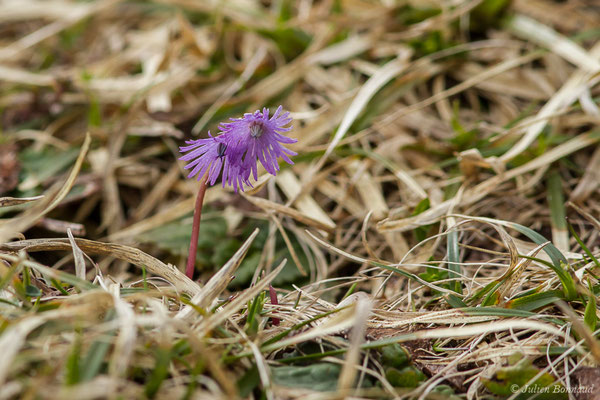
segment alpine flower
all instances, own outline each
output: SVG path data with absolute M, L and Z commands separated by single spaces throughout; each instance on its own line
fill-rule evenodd
M 282 146 L 298 141 L 281 134 L 292 130 L 288 125 L 292 120 L 287 112 L 283 112 L 280 105 L 269 119 L 269 109 L 264 108 L 253 113 L 247 113 L 241 118 L 233 118 L 228 122 L 219 124 L 219 134 L 213 137 L 209 131 L 209 138 L 186 141 L 187 146 L 180 147 L 180 152 L 186 153 L 179 159 L 190 162 L 184 167 L 191 170 L 187 178 L 197 176 L 198 181 L 208 173 L 207 184 L 213 185 L 222 173 L 222 182 L 223 188 L 227 182 L 237 193 L 238 189 L 244 190 L 244 184 L 252 187 L 249 179 L 251 174 L 258 180 L 257 161 L 261 163 L 267 172 L 275 176 L 279 169 L 278 157 L 282 159 L 289 164 L 294 164 L 289 157 L 298 154 Z

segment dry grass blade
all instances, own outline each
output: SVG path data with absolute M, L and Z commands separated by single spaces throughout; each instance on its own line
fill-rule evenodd
M 176 318 L 188 318 L 195 312 L 194 308 L 206 309 L 217 298 L 230 282 L 252 243 L 258 234 L 260 229 L 256 229 L 236 252 L 230 260 L 216 273 L 212 277 L 194 297 L 190 301 L 195 307 L 187 306 L 177 313 Z
M 508 320 L 504 321 L 500 321 L 449 328 L 442 328 L 427 330 L 422 330 L 404 334 L 390 338 L 383 339 L 377 344 L 388 343 L 398 343 L 412 340 L 425 339 L 462 338 L 497 332 L 516 330 L 528 330 L 546 333 L 562 339 L 571 346 L 575 347 L 579 352 L 584 351 L 577 343 L 563 332 L 555 327 L 549 324 L 536 321 L 524 320 Z
M 313 220 L 319 221 L 333 229 L 335 228 L 336 224 L 309 194 L 301 194 L 301 183 L 291 171 L 285 170 L 280 173 L 277 178 L 277 183 L 289 199 L 292 199 L 298 210 Z
M 367 321 L 371 313 L 372 307 L 370 300 L 362 298 L 357 301 L 355 307 L 355 319 L 351 334 L 349 346 L 345 361 L 338 382 L 338 393 L 343 397 L 348 396 L 354 383 L 357 371 L 357 365 L 360 361 L 361 344 L 363 343 L 367 325 Z
M 37 30 L 6 47 L 0 49 L 0 60 L 10 60 L 17 57 L 20 53 L 53 36 L 73 25 L 96 12 L 112 6 L 121 0 L 105 0 L 92 4 L 73 8 L 71 3 L 62 8 L 61 18 Z M 37 12 L 35 8 L 30 11 Z
M 590 351 L 597 365 L 600 365 L 600 343 L 594 335 L 594 333 L 590 331 L 589 327 L 582 323 L 580 319 L 577 315 L 565 302 L 559 301 L 557 305 L 569 318 L 570 322 L 573 324 L 573 328 L 583 337 L 590 349 Z
M 41 199 L 45 196 L 41 195 L 40 196 L 36 196 L 32 197 L 24 198 L 4 197 L 0 198 L 0 207 L 5 207 L 23 204 L 30 202 L 36 201 Z
M 582 48 L 547 26 L 523 15 L 517 15 L 511 20 L 510 27 L 514 32 L 527 39 L 532 40 L 565 58 L 581 68 L 593 73 L 600 71 L 600 61 L 593 57 Z
M 517 58 L 507 60 L 484 71 L 477 75 L 472 77 L 449 89 L 438 93 L 431 97 L 419 103 L 410 106 L 394 114 L 397 119 L 412 112 L 422 109 L 446 98 L 464 91 L 469 88 L 486 81 L 509 70 L 513 69 L 538 59 L 542 56 L 541 52 L 534 52 Z
M 73 251 L 73 255 L 74 259 L 76 275 L 79 279 L 86 280 L 86 272 L 85 261 L 83 253 L 76 243 L 70 228 L 67 231 L 69 242 Z
M 462 310 L 453 309 L 449 310 L 426 312 L 387 312 L 380 310 L 376 310 L 377 320 L 369 323 L 369 326 L 375 328 L 399 328 L 404 326 L 408 326 L 416 324 L 439 324 L 437 325 L 468 324 L 497 320 L 499 316 L 488 315 L 470 316 Z
M 116 378 L 121 378 L 126 374 L 128 365 L 130 364 L 132 356 L 134 352 L 137 335 L 135 320 L 136 316 L 132 307 L 120 297 L 119 287 L 116 283 L 111 286 L 111 291 L 117 316 L 119 323 L 119 333 L 115 341 L 115 348 L 110 365 L 110 375 Z
M 262 291 L 265 290 L 272 281 L 281 271 L 286 264 L 286 260 L 283 260 L 274 270 L 265 276 L 253 286 L 240 294 L 232 301 L 225 306 L 218 312 L 203 320 L 197 329 L 200 334 L 204 335 L 225 321 L 240 310 L 248 301 L 252 299 Z
M 0 355 L 0 398 L 149 398 L 332 399 L 525 398 L 540 381 L 565 389 L 594 384 L 581 381 L 600 359 L 598 340 L 600 292 L 600 194 L 598 190 L 600 98 L 600 9 L 590 1 L 505 0 L 384 1 L 178 0 L 132 1 L 107 0 L 0 0 Z M 180 272 L 187 254 L 197 187 L 180 157 L 186 136 L 220 135 L 222 123 L 267 107 L 272 113 L 280 104 L 292 119 L 286 137 L 243 130 L 240 143 L 203 154 L 213 173 L 226 174 L 246 165 L 251 151 L 240 152 L 242 144 L 278 140 L 297 155 L 266 170 L 279 147 L 259 152 L 257 178 L 236 192 L 218 179 L 205 193 L 195 266 L 199 284 Z
M 153 274 L 164 278 L 175 286 L 179 290 L 193 296 L 200 292 L 201 289 L 199 285 L 188 278 L 174 266 L 170 264 L 166 264 L 142 251 L 132 247 L 111 243 L 106 243 L 79 238 L 75 240 L 76 245 L 83 251 L 89 254 L 95 254 L 108 255 L 128 262 L 142 269 L 144 268 Z M 23 250 L 30 252 L 68 250 L 72 249 L 68 239 L 32 239 L 9 243 L 0 244 L 0 250 L 16 252 Z
M 0 81 L 40 86 L 56 86 L 56 81 L 54 77 L 47 75 L 31 73 L 31 72 L 24 70 L 0 65 Z
M 492 177 L 472 188 L 466 190 L 463 196 L 462 201 L 463 206 L 468 206 L 483 198 L 502 183 L 508 180 L 513 179 L 533 170 L 541 168 L 572 153 L 596 143 L 600 140 L 600 134 L 597 132 L 587 132 L 576 137 L 552 149 L 540 156 L 530 161 L 525 164 L 507 171 L 501 175 Z M 436 222 L 446 214 L 453 204 L 452 200 L 447 200 L 417 215 L 399 220 L 387 218 L 379 222 L 377 226 L 378 230 L 383 232 L 388 231 L 408 231 L 424 225 L 428 225 Z
M 8 372 L 8 370 L 16 355 L 21 349 L 26 342 L 27 336 L 35 329 L 47 321 L 65 318 L 70 318 L 78 315 L 82 312 L 82 307 L 71 307 L 73 308 L 62 309 L 48 312 L 43 315 L 27 318 L 7 328 L 0 337 L 0 350 L 4 356 L 0 358 L 0 384 L 4 385 Z
M 315 171 L 319 170 L 347 132 L 351 125 L 356 119 L 368 102 L 375 94 L 379 90 L 387 83 L 404 71 L 407 67 L 406 60 L 399 58 L 391 61 L 380 68 L 361 88 L 346 112 L 340 125 L 329 145 L 325 153 L 315 167 Z
M 71 189 L 80 170 L 91 143 L 91 137 L 87 133 L 78 157 L 70 173 L 65 182 L 45 196 L 42 200 L 29 209 L 21 215 L 7 220 L 0 220 L 0 243 L 6 241 L 13 236 L 17 232 L 23 232 L 33 225 L 42 217 L 53 209 L 64 199 Z
M 515 157 L 529 147 L 547 124 L 550 117 L 556 113 L 561 111 L 570 105 L 586 90 L 593 84 L 592 80 L 594 73 L 587 71 L 576 71 L 562 87 L 559 91 L 555 93 L 549 101 L 543 106 L 534 118 L 539 121 L 528 127 L 522 139 L 507 152 L 500 157 L 503 162 L 507 162 Z M 590 52 L 595 59 L 600 57 L 600 45 L 596 45 Z
M 253 196 L 243 195 L 248 201 L 261 208 L 266 210 L 270 210 L 276 212 L 289 216 L 299 222 L 330 233 L 335 228 L 329 224 L 327 220 L 323 221 L 315 219 L 290 207 L 283 205 L 261 198 Z
M 318 338 L 323 338 L 343 331 L 352 327 L 356 320 L 356 303 L 328 317 L 324 322 L 306 331 L 294 336 L 263 347 L 263 351 L 268 352 L 287 347 L 292 346 Z
M 595 150 L 582 178 L 570 195 L 570 200 L 576 202 L 582 202 L 588 199 L 593 192 L 597 189 L 600 184 L 600 147 Z

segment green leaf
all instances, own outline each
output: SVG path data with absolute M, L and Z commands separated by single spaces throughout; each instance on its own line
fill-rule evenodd
M 155 365 L 153 370 L 146 382 L 145 393 L 148 398 L 153 398 L 158 391 L 162 383 L 168 374 L 168 368 L 171 361 L 171 350 L 159 347 L 155 351 L 154 358 L 155 356 Z
M 40 289 L 35 286 L 29 284 L 25 286 L 25 295 L 32 298 L 36 298 L 42 295 L 42 293 Z
M 536 293 L 516 298 L 511 300 L 507 302 L 506 307 L 514 309 L 529 311 L 533 311 L 537 309 L 541 308 L 549 304 L 553 304 L 556 300 L 564 300 L 565 297 L 562 291 L 556 290 L 549 291 L 540 293 Z
M 87 119 L 88 117 L 88 125 L 91 127 L 97 127 L 101 126 L 102 122 L 102 113 L 100 104 L 96 95 L 90 94 L 88 114 Z
M 548 202 L 550 207 L 551 223 L 554 229 L 562 231 L 567 231 L 566 214 L 564 204 L 564 197 L 562 189 L 560 174 L 556 171 L 553 171 L 549 176 L 547 182 L 547 188 Z
M 538 378 L 529 383 L 540 371 L 538 368 L 532 365 L 530 360 L 523 359 L 515 365 L 499 369 L 491 379 L 481 378 L 482 382 L 487 389 L 494 394 L 507 397 L 512 395 L 521 388 L 527 384 L 523 393 L 517 396 L 516 399 L 521 400 L 532 398 L 547 400 L 560 400 L 568 398 L 564 388 L 553 376 L 548 373 L 544 373 Z
M 557 247 L 550 243 L 548 243 L 543 249 L 552 260 L 552 269 L 557 275 L 562 285 L 567 300 L 574 300 L 577 296 L 577 292 L 573 278 L 565 267 L 568 266 L 567 260 Z M 529 228 L 519 224 L 511 222 L 506 222 L 506 225 L 516 230 L 529 238 L 539 245 L 540 245 L 549 241 L 545 237 Z
M 454 295 L 446 295 L 446 300 L 451 307 L 456 308 L 461 308 L 468 307 L 468 305 L 460 298 Z
M 502 286 L 502 282 L 494 281 L 489 284 L 482 290 L 486 290 L 487 294 L 480 305 L 484 306 L 489 306 L 498 304 L 499 300 L 499 294 L 498 289 Z
M 306 33 L 306 31 L 295 28 L 281 26 L 272 30 L 258 30 L 259 33 L 271 39 L 275 42 L 286 59 L 290 60 L 296 57 L 306 50 L 306 49 L 312 40 L 312 37 Z
M 67 358 L 65 366 L 65 385 L 72 385 L 76 384 L 80 382 L 80 373 L 81 365 L 80 367 L 81 349 L 81 335 L 77 334 L 70 352 Z
M 421 242 L 427 238 L 427 234 L 431 226 L 432 225 L 426 226 L 420 226 L 414 229 L 413 233 L 417 242 Z M 422 213 L 430 208 L 430 202 L 429 198 L 425 198 L 420 201 L 417 205 L 413 211 L 412 216 L 415 216 Z
M 416 24 L 421 22 L 429 18 L 439 15 L 443 11 L 440 9 L 426 6 L 419 7 L 410 4 L 398 8 L 396 16 L 401 23 L 408 25 Z
M 588 296 L 587 301 L 586 307 L 584 313 L 584 322 L 590 329 L 593 333 L 596 329 L 597 323 L 597 304 L 593 289 L 591 282 L 588 282 L 590 291 L 590 296 Z
M 221 217 L 204 217 L 201 222 L 198 243 L 198 260 L 202 265 L 209 266 L 220 266 L 229 259 L 237 249 L 235 240 L 233 244 L 227 234 L 227 225 L 225 219 Z M 191 238 L 192 226 L 192 218 L 185 217 L 141 234 L 136 237 L 139 241 L 146 243 L 154 243 L 160 248 L 176 255 L 187 255 Z M 204 216 L 210 212 L 209 208 L 202 211 Z M 213 264 L 214 261 L 219 264 Z
M 599 261 L 581 239 L 573 227 L 572 224 L 568 223 L 567 225 L 569 230 L 578 243 L 585 252 L 587 255 L 594 263 L 597 267 L 600 267 L 600 263 Z
M 252 367 L 246 371 L 244 375 L 238 380 L 236 385 L 238 389 L 239 394 L 241 398 L 248 398 L 254 389 L 257 388 L 260 382 L 260 377 L 258 369 L 256 365 L 252 365 Z
M 420 383 L 426 379 L 426 377 L 423 373 L 412 366 L 407 366 L 401 369 L 391 368 L 386 369 L 386 378 L 390 384 L 396 387 L 418 387 Z
M 79 153 L 79 148 L 70 148 L 66 150 L 60 150 L 53 147 L 46 147 L 41 151 L 37 151 L 30 147 L 20 152 L 19 157 L 22 168 L 23 180 L 27 180 L 39 184 L 67 169 L 75 160 Z
M 341 369 L 340 365 L 328 363 L 316 363 L 306 366 L 287 366 L 275 367 L 271 369 L 272 372 L 273 382 L 279 385 L 289 387 L 310 389 L 317 391 L 334 391 L 337 387 L 337 383 Z
M 447 267 L 449 271 L 448 275 L 450 279 L 451 278 L 460 278 L 461 274 L 460 259 L 458 241 L 458 232 L 455 230 L 453 230 L 448 233 L 447 240 L 447 256 L 448 260 Z M 462 293 L 462 288 L 460 280 L 455 280 L 457 281 L 450 282 L 448 286 L 452 290 L 458 293 Z
M 254 337 L 258 331 L 258 327 L 260 320 L 259 316 L 263 308 L 263 306 L 266 300 L 265 293 L 267 292 L 262 292 L 254 298 L 248 306 L 248 308 L 245 329 L 247 333 L 250 337 Z
M 80 364 L 81 368 L 79 374 L 80 382 L 85 382 L 90 380 L 97 376 L 101 368 L 107 353 L 111 345 L 111 340 L 115 333 L 114 331 L 111 331 L 103 338 L 92 343 L 85 357 Z M 107 322 L 113 319 L 116 313 L 113 309 L 106 314 L 105 321 Z
M 470 316 L 495 316 L 511 318 L 518 317 L 525 318 L 537 315 L 536 314 L 528 311 L 521 310 L 509 309 L 497 307 L 469 307 L 460 310 Z
M 395 343 L 390 345 L 386 346 L 381 349 L 381 361 L 383 365 L 400 369 L 408 365 L 410 358 L 409 354 L 404 350 L 400 344 Z
M 460 104 L 458 101 L 453 101 L 453 115 L 451 121 L 451 126 L 455 134 L 455 135 L 450 141 L 458 151 L 466 150 L 475 147 L 477 147 L 476 144 L 478 136 L 478 130 L 466 130 L 460 122 L 459 118 Z
M 472 10 L 470 20 L 471 29 L 475 32 L 483 32 L 490 28 L 497 27 L 503 19 L 510 7 L 511 0 L 483 0 L 479 5 Z

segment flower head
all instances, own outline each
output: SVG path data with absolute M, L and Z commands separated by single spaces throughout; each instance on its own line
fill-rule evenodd
M 242 117 L 219 125 L 220 134 L 214 137 L 209 134 L 210 138 L 187 141 L 188 146 L 180 147 L 180 152 L 190 152 L 179 159 L 186 161 L 190 161 L 185 168 L 192 169 L 188 178 L 198 175 L 198 181 L 208 172 L 208 183 L 214 184 L 223 169 L 222 183 L 232 186 L 237 193 L 239 187 L 243 192 L 243 184 L 252 186 L 249 180 L 251 171 L 255 180 L 258 179 L 257 166 L 257 159 L 262 164 L 266 171 L 275 176 L 279 169 L 278 158 L 280 157 L 289 164 L 293 164 L 289 157 L 297 154 L 281 145 L 293 143 L 297 141 L 281 134 L 292 129 L 285 126 L 292 122 L 288 112 L 283 113 L 280 105 L 270 119 L 269 110 L 265 108 L 261 111 L 246 114 Z

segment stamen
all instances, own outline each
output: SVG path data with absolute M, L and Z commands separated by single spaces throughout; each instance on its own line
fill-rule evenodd
M 250 128 L 251 137 L 255 138 L 259 138 L 263 133 L 263 129 L 262 124 L 258 123 L 254 122 L 256 123 L 252 123 L 249 128 Z

